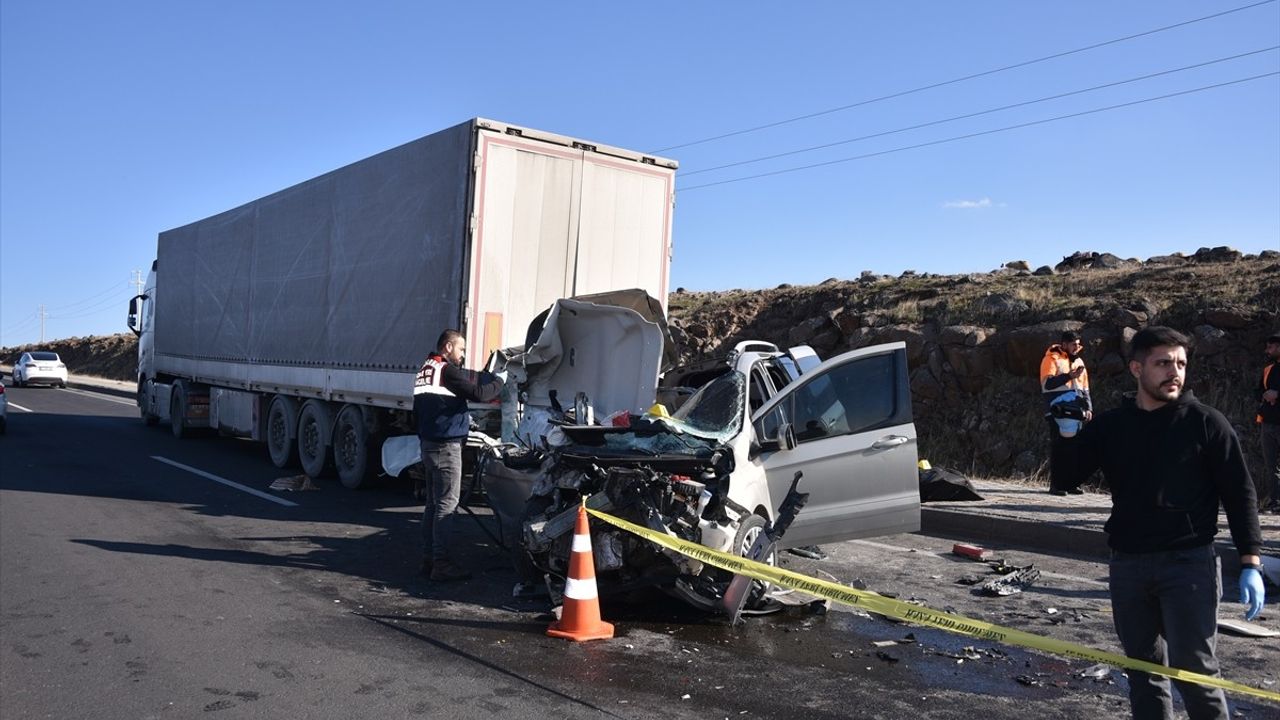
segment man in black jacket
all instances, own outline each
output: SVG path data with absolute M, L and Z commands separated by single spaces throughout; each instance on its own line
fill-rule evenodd
M 1265 348 L 1269 363 L 1262 371 L 1261 391 L 1256 420 L 1260 428 L 1260 441 L 1263 458 L 1263 476 L 1259 478 L 1258 489 L 1259 501 L 1264 502 L 1266 511 L 1280 514 L 1280 333 L 1267 338 Z
M 1197 401 L 1184 387 L 1187 338 L 1169 328 L 1150 327 L 1135 334 L 1129 368 L 1138 383 L 1135 401 L 1105 413 L 1083 428 L 1073 449 L 1072 483 L 1078 485 L 1101 467 L 1111 490 L 1113 510 L 1105 526 L 1111 551 L 1110 584 L 1114 623 L 1121 645 L 1130 657 L 1214 676 L 1219 672 L 1215 655 L 1217 611 L 1221 592 L 1221 567 L 1211 544 L 1216 533 L 1219 503 L 1225 507 L 1231 534 L 1241 562 L 1240 600 L 1249 604 L 1245 619 L 1255 618 L 1265 600 L 1260 568 L 1261 539 L 1254 488 L 1235 432 L 1221 413 Z M 1129 670 L 1132 715 L 1137 719 L 1174 717 L 1168 678 Z M 1175 680 L 1191 719 L 1229 717 L 1222 690 Z
M 468 401 L 487 402 L 497 398 L 503 385 L 502 379 L 492 374 L 467 370 L 462 365 L 466 350 L 466 340 L 457 330 L 447 329 L 440 335 L 434 352 L 428 355 L 416 377 L 414 388 L 414 407 L 423 465 L 426 475 L 427 495 L 422 522 L 423 558 L 421 572 L 436 581 L 462 580 L 470 577 L 470 573 L 455 563 L 449 552 L 451 521 L 459 501 L 462 470 L 462 448 L 470 429 Z

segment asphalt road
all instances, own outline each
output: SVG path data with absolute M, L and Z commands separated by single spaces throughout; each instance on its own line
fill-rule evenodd
M 478 575 L 465 583 L 432 584 L 416 576 L 419 507 L 402 484 L 388 481 L 370 491 L 348 492 L 330 479 L 313 492 L 271 493 L 269 483 L 282 476 L 256 444 L 215 436 L 183 440 L 141 423 L 131 400 L 82 390 L 9 389 L 9 431 L 0 440 L 0 715 L 6 718 L 327 717 L 796 718 L 901 717 L 935 718 L 1120 717 L 1127 715 L 1123 675 L 1114 671 L 1100 681 L 1079 677 L 1086 664 L 871 617 L 838 606 L 823 615 L 799 607 L 731 628 L 660 594 L 605 601 L 604 616 L 619 628 L 614 640 L 580 644 L 546 638 L 547 607 L 509 598 L 513 574 L 505 556 L 470 519 L 462 519 L 465 556 Z M 952 541 L 908 535 L 828 546 L 832 558 L 819 562 L 784 556 L 790 568 L 854 583 L 937 608 L 1115 651 L 1106 597 L 1105 568 L 1088 560 L 1008 550 L 1006 559 L 1046 571 L 1035 587 L 1009 598 L 981 598 L 955 580 L 982 567 L 946 556 Z M 1274 642 L 1223 637 L 1219 646 L 1228 678 L 1274 690 L 1280 653 Z M 1245 718 L 1277 717 L 1280 707 L 1232 698 Z M 885 648 L 872 642 L 905 640 Z

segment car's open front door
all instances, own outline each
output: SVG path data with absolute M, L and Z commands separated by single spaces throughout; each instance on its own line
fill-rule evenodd
M 785 536 L 783 545 L 794 546 L 919 530 L 920 513 L 916 437 L 912 416 L 904 343 L 899 342 L 851 351 L 827 361 L 787 386 L 752 416 L 755 434 L 767 446 L 785 423 L 792 427 L 798 445 L 792 449 L 768 450 L 761 455 L 772 498 L 781 501 L 796 470 L 804 471 L 803 491 L 811 493 L 809 502 Z

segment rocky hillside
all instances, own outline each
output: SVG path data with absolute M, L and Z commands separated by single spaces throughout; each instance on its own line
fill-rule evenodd
M 908 271 L 896 277 L 865 273 L 853 280 L 832 278 L 816 286 L 782 286 L 772 289 L 673 293 L 669 299 L 673 332 L 685 361 L 717 357 L 743 339 L 764 339 L 782 346 L 809 344 L 824 358 L 854 348 L 901 339 L 907 344 L 921 456 L 975 475 L 1035 477 L 1043 473 L 1046 443 L 1037 378 L 1039 358 L 1064 328 L 1081 332 L 1098 410 L 1113 406 L 1132 385 L 1123 361 L 1126 343 L 1136 330 L 1148 324 L 1171 325 L 1195 338 L 1189 384 L 1198 396 L 1224 411 L 1236 426 L 1258 471 L 1257 437 L 1252 423 L 1263 338 L 1280 330 L 1280 251 L 1250 256 L 1222 247 L 1139 260 L 1091 252 L 1075 253 L 1054 267 L 1031 268 L 1019 260 L 988 273 L 942 276 Z M 132 381 L 136 365 L 134 336 L 124 334 L 55 341 L 44 346 L 60 353 L 72 372 Z M 0 362 L 10 363 L 27 347 L 0 349 Z
M 674 334 L 688 360 L 721 355 L 742 339 L 764 339 L 783 346 L 809 344 L 824 358 L 851 349 L 898 340 L 906 342 L 921 457 L 977 475 L 1035 477 L 1043 474 L 1047 442 L 1037 375 L 1041 356 L 1065 328 L 1082 334 L 1097 410 L 1114 406 L 1134 382 L 1125 370 L 1126 343 L 1137 329 L 1150 324 L 1170 325 L 1194 339 L 1189 385 L 1198 396 L 1227 413 L 1259 470 L 1256 432 L 1252 420 L 1264 337 L 1280 330 L 1280 251 L 1247 256 L 1227 247 L 1139 260 L 1092 252 L 1076 252 L 1054 267 L 1031 268 L 1020 260 L 988 273 L 943 276 L 905 272 L 897 278 L 865 272 L 855 280 L 829 279 L 817 286 L 704 293 L 678 290 L 670 298 Z
M 86 375 L 119 380 L 132 381 L 136 380 L 137 360 L 137 348 L 135 336 L 129 332 L 117 335 L 77 337 L 38 344 L 0 348 L 0 363 L 7 368 L 14 364 L 22 352 L 34 350 L 51 350 L 58 353 L 72 374 Z

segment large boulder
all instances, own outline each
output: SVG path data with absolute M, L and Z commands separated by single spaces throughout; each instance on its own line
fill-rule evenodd
M 1090 267 L 1094 269 L 1117 269 L 1131 265 L 1130 262 L 1110 253 L 1100 253 L 1093 261 Z
M 1089 251 L 1078 251 L 1069 256 L 1065 256 L 1063 260 L 1053 267 L 1056 272 L 1069 272 L 1073 270 L 1087 269 L 1091 267 L 1098 253 Z
M 1212 248 L 1202 247 L 1195 252 L 1192 256 L 1192 260 L 1196 262 L 1207 263 L 1219 263 L 1239 261 L 1242 257 L 1242 253 L 1239 251 L 1227 246 L 1219 246 Z
M 1202 358 L 1220 354 L 1229 348 L 1230 342 L 1225 331 L 1211 325 L 1197 325 L 1193 330 L 1192 334 L 1193 338 L 1195 355 Z
M 1084 323 L 1071 320 L 1060 320 L 1042 323 L 1017 329 L 997 335 L 997 344 L 1004 346 L 1002 355 L 1004 368 L 1012 374 L 1028 377 L 1038 377 L 1040 361 L 1049 346 L 1058 342 L 1062 332 L 1070 330 L 1079 333 L 1084 328 Z
M 997 318 L 1015 319 L 1023 313 L 1030 309 L 1030 304 L 1026 301 L 1006 293 L 993 293 L 985 296 L 977 302 L 977 308 L 985 315 Z
M 989 382 L 990 377 L 996 366 L 995 352 L 983 345 L 993 332 L 987 328 L 975 326 L 946 326 L 938 332 L 937 343 L 962 389 L 968 392 L 977 392 Z
M 925 359 L 925 349 L 928 338 L 921 328 L 911 325 L 891 325 L 875 328 L 862 328 L 848 339 L 850 349 L 885 343 L 901 341 L 906 343 L 906 353 L 909 366 L 914 368 L 922 364 Z
M 1203 317 L 1205 324 L 1218 328 L 1231 330 L 1247 328 L 1251 323 L 1251 313 L 1244 308 L 1212 308 L 1204 310 Z

